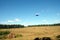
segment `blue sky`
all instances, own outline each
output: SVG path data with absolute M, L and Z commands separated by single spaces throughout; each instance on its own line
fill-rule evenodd
M 37 24 L 35 25 L 40 24 L 47 24 L 60 23 L 60 0 L 0 0 L 0 24 L 16 24 L 29 25 L 34 25 Z M 40 16 L 35 16 L 37 14 Z

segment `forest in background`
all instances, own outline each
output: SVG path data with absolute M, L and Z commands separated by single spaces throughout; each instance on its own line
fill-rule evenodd
M 16 24 L 10 24 L 12 25 L 6 24 L 0 24 L 0 28 L 24 28 L 25 26 L 24 25 Z M 55 23 L 57 24 L 45 24 L 33 25 L 28 25 L 28 27 L 34 27 L 39 26 L 37 27 L 46 26 L 60 26 L 60 23 Z

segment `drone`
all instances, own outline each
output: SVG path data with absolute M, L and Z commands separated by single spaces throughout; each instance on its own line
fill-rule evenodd
M 39 16 L 37 13 L 36 16 Z
M 36 13 L 35 16 L 39 16 L 39 13 Z

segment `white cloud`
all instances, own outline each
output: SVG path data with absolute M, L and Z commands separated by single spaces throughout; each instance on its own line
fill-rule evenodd
M 1 21 L 0 24 L 17 24 L 22 21 L 20 20 L 22 19 L 17 18 L 16 18 L 12 20 Z
M 16 22 L 21 21 L 20 19 L 16 18 L 15 20 Z
M 6 22 L 15 22 L 13 20 L 9 20 Z
M 1 22 L 0 23 L 1 24 L 7 24 L 7 22 L 5 21 Z
M 13 20 L 9 20 L 6 22 L 17 22 L 21 21 L 21 20 L 17 18 Z
M 30 25 L 33 25 L 34 23 L 29 22 L 26 22 L 22 23 L 22 25 L 26 26 Z
M 48 21 L 46 20 L 42 20 L 43 25 L 44 24 L 48 24 Z
M 60 20 L 55 20 L 54 22 L 56 23 L 60 23 Z

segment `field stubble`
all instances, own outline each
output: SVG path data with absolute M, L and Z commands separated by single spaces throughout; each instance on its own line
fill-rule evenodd
M 54 26 L 48 27 L 49 26 L 45 27 L 30 27 L 22 28 L 18 28 L 6 29 L 2 29 L 0 30 L 5 30 L 3 31 L 8 30 L 15 35 L 22 35 L 22 37 L 18 37 L 9 39 L 4 39 L 7 40 L 32 40 L 37 37 L 41 38 L 44 37 L 51 37 L 52 40 L 56 40 L 56 38 L 54 38 L 58 35 L 60 35 L 60 26 Z

